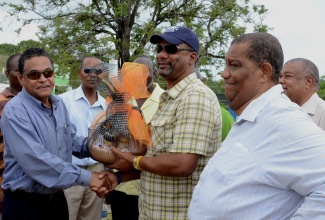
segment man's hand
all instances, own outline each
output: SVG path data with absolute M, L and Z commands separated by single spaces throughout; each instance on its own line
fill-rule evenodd
M 103 164 L 110 169 L 116 169 L 120 171 L 126 171 L 134 169 L 133 166 L 133 158 L 136 156 L 131 153 L 127 152 L 122 152 L 117 149 L 113 147 L 112 146 L 111 150 L 117 158 L 117 160 L 115 163 L 111 164 Z
M 91 180 L 89 184 L 90 189 L 94 191 L 97 195 L 98 197 L 103 198 L 107 193 L 113 189 L 112 184 L 109 180 L 108 182 L 107 180 L 103 174 L 95 172 L 92 172 L 92 175 Z

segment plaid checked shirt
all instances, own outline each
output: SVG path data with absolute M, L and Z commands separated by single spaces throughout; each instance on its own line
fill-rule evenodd
M 161 95 L 158 110 L 151 123 L 153 147 L 147 151 L 146 156 L 152 157 L 157 156 L 166 152 L 183 153 L 192 153 L 201 155 L 196 169 L 192 175 L 188 177 L 170 177 L 162 176 L 148 172 L 142 171 L 141 178 L 141 191 L 139 199 L 139 219 L 187 219 L 187 210 L 194 187 L 198 182 L 200 174 L 208 161 L 218 149 L 221 144 L 221 110 L 216 95 L 201 81 L 197 78 L 195 72 L 184 79 L 175 86 Z

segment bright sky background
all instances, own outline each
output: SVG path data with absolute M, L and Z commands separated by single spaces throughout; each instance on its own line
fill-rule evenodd
M 325 0 L 251 0 L 252 2 L 265 5 L 269 12 L 264 22 L 266 24 L 275 30 L 269 32 L 278 38 L 282 45 L 286 61 L 290 59 L 299 57 L 306 58 L 314 62 L 319 68 L 320 75 L 325 75 L 325 30 L 324 26 L 325 22 Z M 36 25 L 31 25 L 24 28 L 20 35 L 18 35 L 14 32 L 17 22 L 11 18 L 3 18 L 7 15 L 3 8 L 0 11 L 0 21 L 3 31 L 0 31 L 0 44 L 7 43 L 16 44 L 21 41 L 31 39 L 37 40 L 35 36 L 37 29 Z M 5 0 L 0 0 L 1 3 Z
M 264 23 L 273 28 L 273 31 L 269 32 L 278 38 L 283 48 L 284 54 L 284 60 L 285 62 L 291 59 L 300 57 L 308 59 L 315 63 L 319 70 L 320 75 L 325 75 L 325 27 L 324 29 L 325 21 L 325 0 L 251 0 L 252 2 L 265 5 L 265 6 L 269 11 Z

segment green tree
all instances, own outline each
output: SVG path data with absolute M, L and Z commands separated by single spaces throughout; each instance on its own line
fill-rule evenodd
M 22 52 L 27 49 L 33 47 L 39 47 L 43 45 L 39 42 L 34 40 L 25 40 L 20 42 L 17 45 L 18 48 L 20 52 Z
M 117 1 L 113 0 L 72 1 L 68 0 L 21 0 L 20 3 L 5 3 L 1 5 L 9 7 L 8 13 L 19 18 L 25 24 L 33 22 L 38 22 L 40 29 L 38 36 L 42 44 L 51 50 L 52 55 L 61 68 L 67 68 L 61 72 L 66 72 L 68 66 L 73 65 L 79 58 L 88 54 L 96 54 L 105 59 L 117 59 L 120 67 L 125 61 L 132 61 L 135 57 L 145 54 L 154 57 L 153 46 L 148 42 L 150 37 L 153 33 L 159 33 L 168 26 L 175 25 L 186 25 L 195 31 L 200 39 L 200 50 L 198 66 L 201 72 L 205 72 L 208 78 L 212 78 L 215 73 L 211 73 L 209 69 L 211 65 L 217 67 L 222 65 L 225 51 L 230 39 L 246 32 L 248 26 L 252 26 L 255 31 L 267 31 L 268 27 L 261 23 L 268 10 L 262 5 L 256 5 L 247 0 L 238 1 L 234 0 L 128 0 Z M 27 12 L 32 12 L 32 16 L 23 16 Z
M 16 45 L 10 44 L 4 43 L 6 44 L 0 44 L 0 54 L 2 55 L 6 55 L 8 56 L 18 52 L 19 50 L 19 49 Z
M 321 76 L 320 79 L 319 85 L 319 89 L 317 93 L 318 93 L 319 97 L 323 99 L 324 101 L 325 99 L 325 76 Z

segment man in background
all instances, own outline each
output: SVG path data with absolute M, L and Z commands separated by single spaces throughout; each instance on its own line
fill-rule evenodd
M 131 220 L 137 220 L 139 215 L 138 204 L 138 199 L 140 192 L 140 180 L 133 180 L 128 182 L 122 183 L 111 192 L 110 191 L 109 199 L 110 205 L 111 203 L 112 216 L 114 220 L 122 220 L 126 219 Z M 153 83 L 157 73 L 154 66 L 152 60 L 147 57 L 143 56 L 144 57 L 139 57 L 134 60 L 134 63 L 142 64 L 147 66 L 149 70 L 149 74 L 147 80 L 147 89 L 150 95 L 149 97 L 145 98 L 139 98 L 134 101 L 136 101 L 135 106 L 139 107 L 142 113 L 147 124 L 149 124 L 158 108 L 160 95 L 164 92 L 157 83 Z
M 78 74 L 81 80 L 81 85 L 77 88 L 60 95 L 68 110 L 70 120 L 77 128 L 77 136 L 88 136 L 88 129 L 93 121 L 93 120 L 98 113 L 106 109 L 105 99 L 101 96 L 97 90 L 97 86 L 100 80 L 98 76 L 101 72 L 100 69 L 96 69 L 96 65 L 102 63 L 102 60 L 94 56 L 90 56 L 84 58 L 81 62 L 81 64 L 78 70 Z M 67 199 L 69 210 L 69 220 L 85 220 L 89 219 L 94 220 L 100 220 L 101 218 L 103 199 L 97 197 L 95 192 L 94 192 L 87 186 L 74 186 L 65 190 L 65 195 Z M 99 172 L 104 169 L 103 164 L 96 161 L 89 157 L 81 159 L 73 156 L 72 160 L 73 164 L 77 165 L 81 168 L 86 170 Z
M 289 60 L 285 63 L 281 71 L 279 83 L 282 85 L 285 94 L 294 102 L 300 106 L 304 110 L 308 113 L 308 114 L 319 127 L 325 130 L 325 101 L 320 98 L 317 93 L 319 86 L 319 72 L 317 66 L 311 61 L 307 59 L 301 58 L 297 58 Z
M 16 95 L 22 90 L 22 87 L 17 77 L 19 73 L 18 66 L 18 61 L 20 57 L 20 54 L 13 54 L 7 59 L 6 64 L 6 69 L 5 74 L 9 81 L 9 87 L 5 88 L 0 94 L 0 120 L 1 118 L 2 112 L 5 106 L 8 102 L 11 99 Z M 4 167 L 4 163 L 3 158 L 4 148 L 3 137 L 1 129 L 0 130 L 0 185 L 2 184 L 3 180 L 2 173 L 3 175 Z M 2 209 L 3 195 L 3 191 L 1 187 L 0 190 L 0 220 L 2 219 Z

